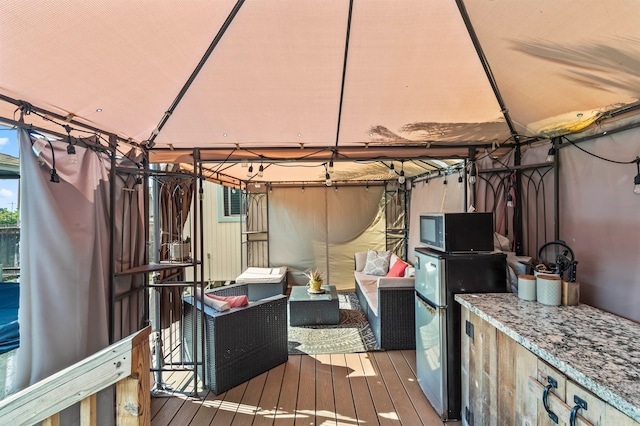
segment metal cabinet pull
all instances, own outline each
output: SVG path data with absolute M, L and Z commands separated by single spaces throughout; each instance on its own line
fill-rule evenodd
M 544 387 L 542 398 L 543 405 L 549 417 L 554 423 L 558 424 L 558 416 L 550 410 L 548 400 L 548 395 L 551 388 L 557 388 L 558 386 L 557 381 L 550 376 L 547 377 L 548 385 Z
M 577 414 L 580 409 L 587 410 L 587 402 L 576 395 L 574 395 L 574 403 L 576 404 L 571 411 L 570 416 L 569 422 L 570 426 L 575 426 L 576 424 L 576 418 Z

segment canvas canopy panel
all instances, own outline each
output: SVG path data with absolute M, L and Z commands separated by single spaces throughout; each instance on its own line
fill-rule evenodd
M 451 158 L 451 151 L 470 146 L 491 146 L 524 142 L 599 126 L 621 109 L 634 110 L 638 105 L 640 78 L 638 74 L 640 3 L 630 0 L 599 2 L 538 0 L 529 2 L 474 0 L 459 1 L 385 0 L 273 0 L 131 2 L 18 0 L 0 4 L 0 118 L 9 123 L 19 119 L 27 103 L 52 113 L 24 116 L 28 123 L 60 132 L 60 125 L 47 119 L 53 114 L 80 131 L 80 124 L 91 126 L 89 131 L 113 133 L 126 142 L 152 147 L 151 161 L 184 162 L 185 149 L 197 148 L 220 161 L 216 150 L 237 149 L 229 161 L 239 160 L 238 154 L 268 157 L 273 148 L 343 150 L 358 150 L 357 160 L 382 158 L 371 147 L 386 148 L 383 158 Z M 400 150 L 409 147 L 426 150 L 418 153 Z
M 565 1 L 543 0 L 521 2 L 506 0 L 491 1 L 481 0 L 465 1 L 470 18 L 518 132 L 524 135 L 539 135 L 547 137 L 579 131 L 610 111 L 621 106 L 637 102 L 640 95 L 640 28 L 637 24 L 640 17 L 640 4 L 632 0 L 600 1 Z

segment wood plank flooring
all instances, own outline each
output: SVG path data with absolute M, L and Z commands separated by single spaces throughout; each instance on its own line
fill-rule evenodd
M 415 351 L 388 351 L 355 354 L 309 355 L 290 356 L 287 362 L 218 396 L 203 390 L 197 398 L 177 393 L 170 397 L 153 397 L 151 406 L 153 426 L 180 425 L 289 425 L 294 426 L 307 425 L 443 425 L 419 387 L 415 375 Z M 163 380 L 172 389 L 188 391 L 192 389 L 193 374 L 184 372 L 164 373 Z M 460 425 L 459 422 L 447 422 L 448 426 Z

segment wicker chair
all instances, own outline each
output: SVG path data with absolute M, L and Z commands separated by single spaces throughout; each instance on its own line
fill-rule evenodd
M 283 294 L 252 302 L 247 306 L 219 312 L 205 305 L 204 314 L 205 339 L 204 376 L 202 369 L 202 360 L 198 360 L 198 376 L 204 379 L 205 384 L 216 396 L 288 360 L 288 332 L 287 299 Z M 200 301 L 195 302 L 198 308 L 197 315 L 192 296 L 185 296 L 183 300 L 184 308 L 184 348 L 187 359 L 192 360 L 190 352 L 192 347 L 194 316 L 197 324 L 197 342 L 201 341 L 202 322 L 200 313 Z M 238 284 L 219 288 L 213 291 L 216 295 L 223 296 L 247 295 L 247 284 Z

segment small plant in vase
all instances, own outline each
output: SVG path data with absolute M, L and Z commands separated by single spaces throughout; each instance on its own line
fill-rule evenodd
M 321 287 L 323 282 L 323 278 L 318 270 L 310 271 L 304 275 L 310 280 L 308 282 L 309 292 L 314 293 L 321 293 L 322 291 Z
M 190 259 L 190 237 L 188 236 L 180 240 L 170 243 L 170 259 L 173 261 L 184 261 Z

